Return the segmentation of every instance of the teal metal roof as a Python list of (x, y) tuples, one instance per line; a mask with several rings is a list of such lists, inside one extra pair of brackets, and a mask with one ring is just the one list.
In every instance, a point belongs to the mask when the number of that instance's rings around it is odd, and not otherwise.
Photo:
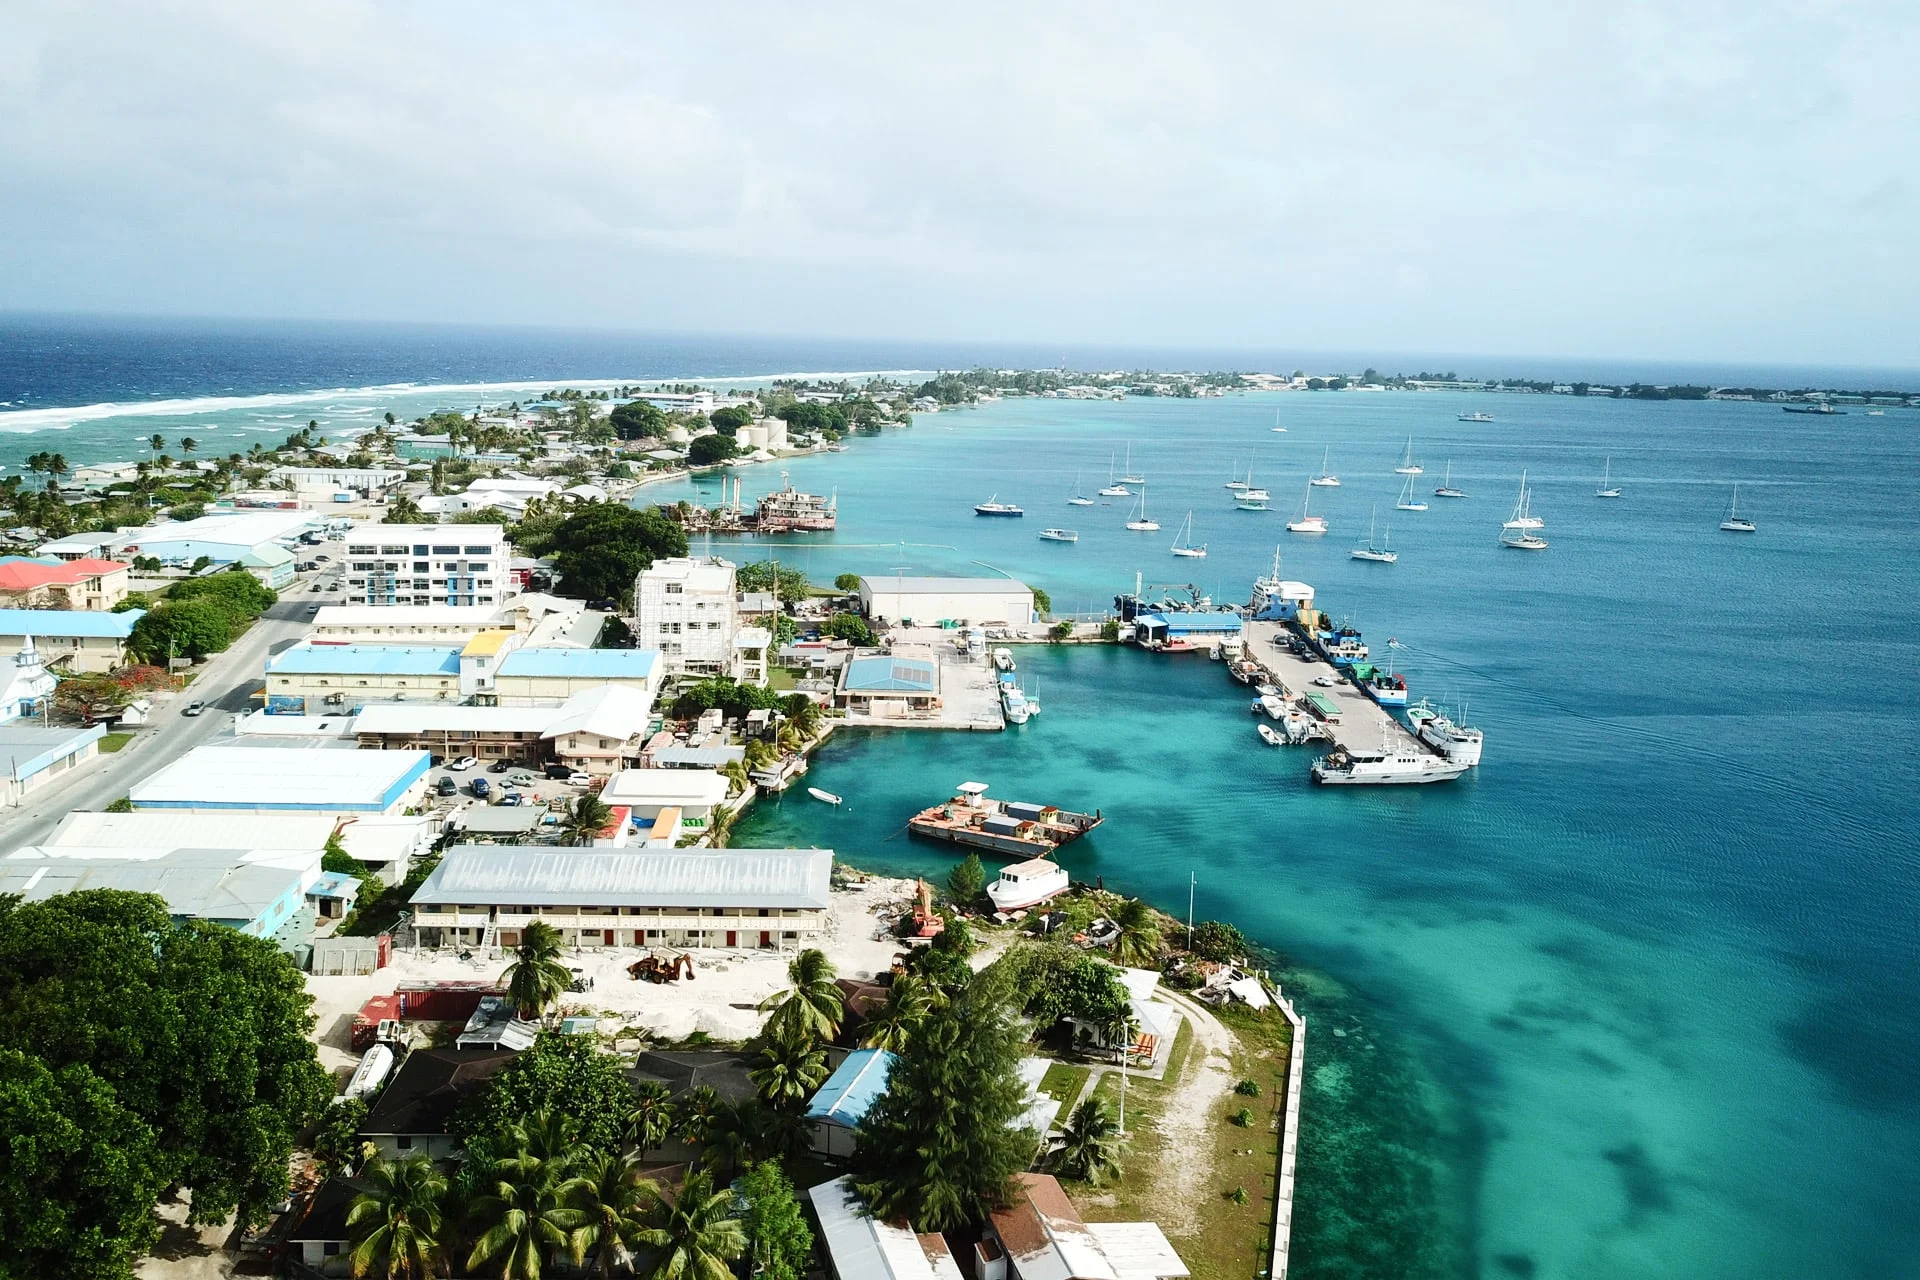
[(269, 662), (268, 671), (273, 674), (318, 674), (422, 676), (439, 675), (458, 676), (460, 668), (460, 646), (341, 645), (303, 643), (280, 653)]
[(935, 666), (928, 660), (896, 657), (884, 654), (853, 658), (847, 665), (845, 688), (848, 692), (893, 692), (932, 693), (935, 685)]
[(500, 676), (589, 678), (598, 679), (645, 679), (652, 675), (659, 662), (659, 655), (652, 650), (629, 649), (583, 649), (556, 647), (539, 647), (514, 650), (502, 662), (498, 671)]
[(805, 1115), (809, 1121), (824, 1122), (850, 1128), (857, 1127), (869, 1110), (886, 1092), (890, 1071), (896, 1055), (886, 1050), (864, 1049), (851, 1053), (829, 1077), (809, 1102)]
[(116, 613), (75, 610), (0, 609), (0, 635), (28, 635), (41, 636), (126, 639), (140, 618), (145, 616), (146, 610), (134, 609)]

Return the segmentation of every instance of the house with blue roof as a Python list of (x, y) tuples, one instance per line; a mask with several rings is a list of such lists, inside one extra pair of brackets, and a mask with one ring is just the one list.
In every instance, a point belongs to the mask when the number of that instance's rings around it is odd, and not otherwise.
[(1225, 640), (1238, 640), (1242, 635), (1243, 619), (1239, 613), (1224, 611), (1195, 611), (1146, 612), (1137, 616), (1134, 621), (1137, 639), (1143, 644), (1156, 645), (1182, 641), (1196, 645), (1211, 646)]
[(851, 1156), (856, 1148), (855, 1131), (868, 1112), (886, 1092), (890, 1071), (896, 1056), (890, 1050), (862, 1049), (849, 1054), (827, 1079), (809, 1102), (804, 1116), (811, 1131), (813, 1149), (823, 1155), (842, 1157)]
[(836, 703), (847, 710), (880, 716), (928, 711), (940, 705), (940, 667), (929, 649), (899, 645), (893, 652), (861, 655), (849, 659), (842, 670)]
[(579, 692), (612, 684), (643, 690), (650, 700), (657, 695), (664, 676), (664, 665), (658, 652), (645, 649), (593, 649), (564, 646), (524, 646), (502, 656), (494, 678), (494, 690), (502, 705), (530, 702), (561, 702)]
[(0, 609), (0, 653), (16, 653), (31, 636), (46, 667), (57, 672), (82, 673), (102, 673), (127, 665), (127, 642), (140, 618), (144, 617), (146, 610), (134, 609), (116, 613), (83, 610), (27, 609)]

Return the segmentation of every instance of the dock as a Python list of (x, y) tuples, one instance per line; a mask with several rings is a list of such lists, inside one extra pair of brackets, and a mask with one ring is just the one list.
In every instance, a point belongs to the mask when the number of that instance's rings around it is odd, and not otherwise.
[[(1284, 623), (1250, 620), (1245, 624), (1246, 654), (1273, 677), (1267, 682), (1281, 684), (1298, 703), (1330, 732), (1335, 745), (1356, 752), (1377, 752), (1385, 740), (1424, 754), (1436, 754), (1404, 724), (1345, 677), (1344, 672), (1316, 654), (1297, 656), (1288, 650), (1288, 641), (1294, 634)], [(1338, 682), (1330, 687), (1312, 684), (1315, 676), (1335, 676)]]
[(908, 830), (915, 835), (983, 850), (995, 855), (1025, 859), (1044, 858), (1099, 826), (1103, 820), (1098, 810), (1091, 814), (1065, 810), (1053, 805), (998, 800), (986, 798), (987, 784), (967, 781), (959, 786), (955, 797), (920, 812), (908, 822)]

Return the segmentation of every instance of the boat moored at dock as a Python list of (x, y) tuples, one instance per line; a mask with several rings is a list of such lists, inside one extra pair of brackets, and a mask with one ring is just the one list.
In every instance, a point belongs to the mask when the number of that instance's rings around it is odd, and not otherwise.
[(920, 812), (907, 823), (912, 834), (1024, 859), (1044, 856), (1086, 834), (1104, 821), (1098, 811), (1090, 815), (1046, 805), (988, 799), (988, 783), (968, 782), (961, 784), (954, 798)]
[(1410, 708), (1407, 715), (1419, 740), (1448, 759), (1470, 767), (1480, 764), (1483, 744), (1482, 731), (1450, 718), (1424, 698), (1420, 703)]
[(1452, 780), (1467, 772), (1467, 764), (1424, 752), (1412, 746), (1396, 746), (1389, 742), (1376, 751), (1363, 751), (1343, 746), (1316, 760), (1310, 769), (1313, 781), (1322, 785), (1397, 785), (1430, 783)]
[(1035, 858), (1006, 866), (998, 878), (987, 886), (986, 893), (997, 911), (1004, 913), (1035, 906), (1065, 892), (1070, 886), (1070, 879), (1065, 869), (1045, 858)]

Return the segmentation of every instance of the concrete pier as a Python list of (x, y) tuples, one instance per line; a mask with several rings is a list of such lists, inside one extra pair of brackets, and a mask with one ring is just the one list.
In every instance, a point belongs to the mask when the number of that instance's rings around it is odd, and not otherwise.
[[(1324, 722), (1338, 745), (1357, 752), (1376, 753), (1385, 742), (1436, 755), (1398, 719), (1345, 677), (1341, 670), (1317, 655), (1295, 656), (1286, 646), (1293, 633), (1280, 622), (1247, 621), (1245, 631), (1247, 656), (1266, 668), (1285, 689), (1289, 700), (1304, 706), (1308, 693), (1324, 696), (1340, 710), (1339, 722)], [(1338, 682), (1329, 688), (1312, 684), (1314, 677), (1332, 675)], [(1367, 659), (1377, 665), (1385, 665), (1379, 654)]]

